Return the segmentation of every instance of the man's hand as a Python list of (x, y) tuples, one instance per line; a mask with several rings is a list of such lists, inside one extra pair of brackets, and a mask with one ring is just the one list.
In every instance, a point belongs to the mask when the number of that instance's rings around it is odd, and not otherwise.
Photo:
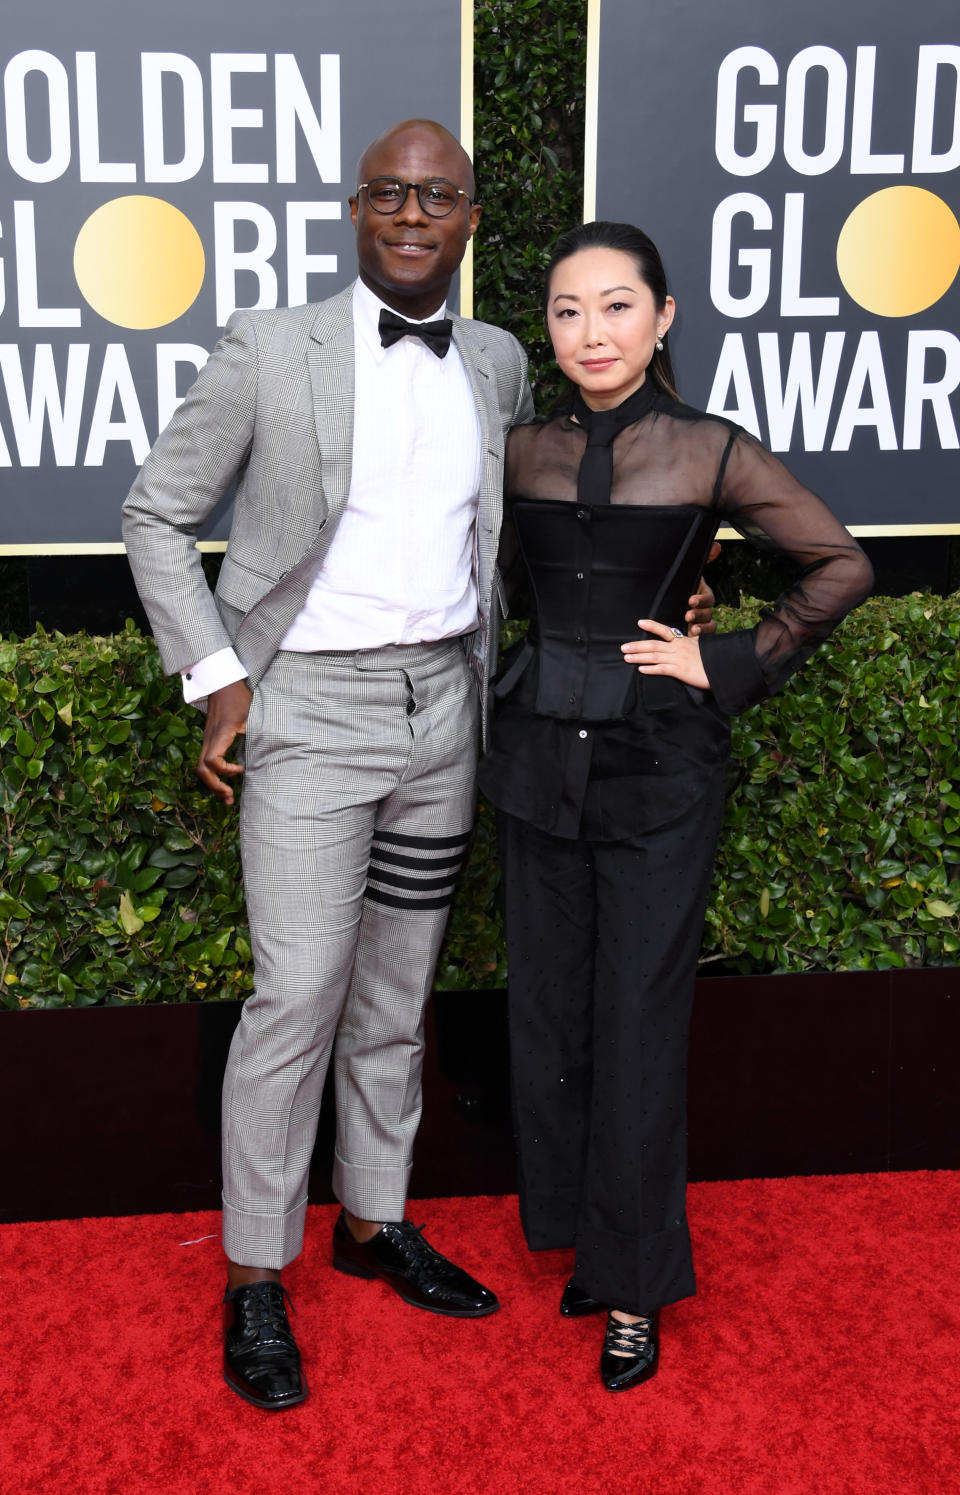
[[(688, 599), (689, 610), (685, 615), (685, 621), (693, 625), (688, 629), (689, 636), (693, 637), (716, 632), (716, 624), (713, 618), (713, 610), (716, 598), (713, 591), (705, 579), (701, 577), (698, 592)], [(721, 544), (714, 540), (707, 558), (708, 563), (716, 559), (720, 552)]]
[(219, 775), (226, 775), (229, 779), (244, 772), (242, 765), (227, 761), (225, 755), (237, 737), (245, 734), (247, 717), (253, 693), (242, 679), (215, 691), (210, 694), (205, 730), (196, 772), (203, 784), (228, 806), (234, 803), (233, 787)]

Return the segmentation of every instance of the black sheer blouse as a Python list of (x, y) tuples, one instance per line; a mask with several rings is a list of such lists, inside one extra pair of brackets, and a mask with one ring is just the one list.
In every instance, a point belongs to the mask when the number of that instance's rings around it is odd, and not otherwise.
[[(762, 549), (785, 552), (799, 565), (799, 575), (754, 629), (705, 636), (701, 641), (703, 664), (718, 706), (733, 715), (776, 691), (872, 587), (872, 570), (862, 550), (822, 501), (754, 438), (723, 418), (702, 414), (647, 386), (646, 411), (614, 438), (611, 503), (652, 511), (678, 508), (703, 510), (713, 519), (713, 532), (725, 522)], [(501, 568), (509, 581), (520, 558), (511, 512), (518, 499), (576, 503), (578, 471), (587, 440), (583, 430), (570, 416), (514, 429), (509, 438), (506, 469), (507, 525)], [(658, 621), (682, 624), (682, 619), (658, 617)], [(637, 634), (631, 625), (620, 642)]]
[[(727, 717), (774, 693), (871, 588), (872, 570), (861, 549), (824, 504), (755, 439), (725, 419), (697, 412), (650, 386), (630, 398), (634, 419), (613, 437), (609, 502), (587, 502), (581, 464), (588, 436), (572, 414), (512, 430), (506, 457), (506, 515), (500, 561), (509, 592), (529, 595), (532, 619), (529, 639), (508, 658), (493, 690), (499, 704), (480, 784), (494, 803), (556, 834), (614, 837), (670, 819), (672, 803), (688, 800), (705, 768), (723, 758)], [(760, 547), (786, 553), (799, 566), (796, 579), (755, 627), (701, 638), (701, 653), (711, 692), (698, 692), (666, 677), (643, 676), (620, 655), (620, 644), (637, 635), (636, 618), (647, 616), (678, 628), (719, 524), (728, 523)], [(690, 716), (690, 703), (707, 708)]]

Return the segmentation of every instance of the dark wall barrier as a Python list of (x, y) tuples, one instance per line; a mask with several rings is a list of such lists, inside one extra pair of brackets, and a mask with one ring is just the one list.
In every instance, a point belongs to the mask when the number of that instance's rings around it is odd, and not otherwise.
[[(960, 1093), (945, 1055), (955, 1054), (960, 1036), (960, 985), (957, 971), (921, 971), (710, 980), (698, 981), (692, 1034), (690, 1077), (690, 1166), (693, 1179), (960, 1167)], [(7, 1077), (0, 1093), (0, 1121), (11, 1144), (4, 1171), (0, 1221), (216, 1208), (219, 1203), (219, 1102), (223, 1065), (240, 1004), (234, 1003), (0, 1016)], [(512, 1192), (515, 1184), (507, 1083), (505, 992), (440, 993), (433, 1005), (424, 1078), (424, 1111), (414, 1156), (413, 1197)], [(334, 1120), (326, 1097), (311, 1173), (310, 1198), (328, 1203)]]

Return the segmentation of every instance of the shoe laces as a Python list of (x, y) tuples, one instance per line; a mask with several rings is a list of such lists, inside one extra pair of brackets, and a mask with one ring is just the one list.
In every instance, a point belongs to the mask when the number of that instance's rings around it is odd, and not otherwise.
[(430, 1266), (436, 1271), (454, 1271), (452, 1264), (446, 1258), (427, 1242), (422, 1233), (424, 1226), (415, 1226), (411, 1220), (405, 1220), (399, 1225), (394, 1227), (396, 1231), (396, 1240), (411, 1266), (420, 1267)]
[(244, 1338), (254, 1335), (259, 1336), (259, 1330), (266, 1329), (272, 1331), (275, 1336), (290, 1336), (291, 1332), (285, 1309), (285, 1300), (295, 1312), (288, 1290), (280, 1283), (267, 1280), (246, 1285), (248, 1290), (238, 1294), (237, 1307), (240, 1332)]
[(632, 1356), (643, 1353), (648, 1346), (652, 1332), (652, 1320), (647, 1317), (641, 1317), (634, 1323), (627, 1323), (616, 1319), (610, 1313), (607, 1324), (605, 1349), (614, 1353)]

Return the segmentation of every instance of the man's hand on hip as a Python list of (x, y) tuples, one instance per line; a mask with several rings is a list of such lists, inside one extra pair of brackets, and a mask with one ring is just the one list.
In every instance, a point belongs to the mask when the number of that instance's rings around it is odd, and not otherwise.
[[(712, 613), (716, 602), (713, 590), (705, 579), (701, 578), (697, 592), (687, 600), (689, 609), (685, 614), (685, 621), (693, 625), (687, 631), (691, 637), (715, 633), (718, 629)], [(707, 559), (708, 563), (716, 559), (722, 549), (719, 542), (713, 541)]]
[(235, 803), (233, 787), (221, 775), (231, 778), (243, 773), (243, 765), (226, 760), (225, 756), (237, 737), (245, 734), (247, 717), (253, 694), (245, 681), (241, 679), (210, 694), (204, 735), (196, 771), (202, 783), (227, 805)]

